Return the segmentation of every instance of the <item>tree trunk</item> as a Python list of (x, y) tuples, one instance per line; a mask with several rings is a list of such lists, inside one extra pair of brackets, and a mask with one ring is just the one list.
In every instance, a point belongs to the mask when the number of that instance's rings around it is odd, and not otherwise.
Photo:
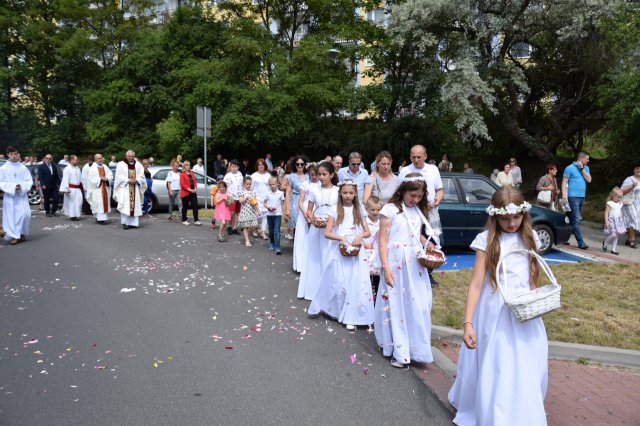
[(525, 147), (537, 158), (545, 162), (557, 162), (557, 158), (542, 141), (538, 140), (526, 132), (519, 124), (516, 118), (512, 116), (509, 110), (505, 106), (498, 102), (497, 101), (496, 106), (502, 119), (503, 124), (510, 135), (521, 145)]

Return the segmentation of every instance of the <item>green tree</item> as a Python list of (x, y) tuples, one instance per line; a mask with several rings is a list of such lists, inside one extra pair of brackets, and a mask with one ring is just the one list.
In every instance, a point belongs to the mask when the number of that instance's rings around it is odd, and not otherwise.
[[(444, 104), (456, 117), (456, 128), (464, 140), (477, 146), (490, 139), (497, 129), (490, 129), (487, 124), (490, 114), (498, 114), (500, 125), (511, 141), (542, 160), (554, 160), (556, 150), (561, 143), (567, 143), (574, 149), (579, 149), (582, 135), (601, 127), (603, 111), (594, 103), (596, 83), (612, 64), (611, 57), (606, 50), (600, 26), (601, 19), (611, 15), (620, 2), (585, 2), (577, 0), (523, 0), (507, 2), (447, 0), (417, 0), (394, 7), (391, 29), (399, 37), (419, 47), (419, 57), (428, 63), (436, 60), (443, 83), (440, 96)], [(432, 76), (425, 81), (415, 81), (418, 87), (432, 84)]]

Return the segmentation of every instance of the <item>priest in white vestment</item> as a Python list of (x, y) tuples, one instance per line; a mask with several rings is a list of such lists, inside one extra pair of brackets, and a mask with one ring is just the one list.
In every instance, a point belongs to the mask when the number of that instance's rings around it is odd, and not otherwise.
[(69, 217), (72, 221), (79, 221), (82, 213), (83, 193), (82, 174), (80, 169), (77, 165), (78, 160), (76, 155), (71, 155), (69, 158), (69, 164), (64, 170), (59, 192), (64, 194), (63, 213)]
[(86, 198), (91, 207), (91, 210), (95, 218), (96, 222), (103, 225), (107, 224), (108, 215), (111, 210), (110, 202), (111, 192), (111, 185), (113, 174), (109, 168), (104, 163), (104, 158), (101, 153), (94, 156), (94, 163), (87, 171), (86, 182), (87, 180), (87, 194)]
[(17, 150), (9, 146), (7, 152), (9, 161), (4, 164), (0, 169), (0, 190), (4, 191), (3, 206), (3, 217), (2, 222), (6, 240), (10, 240), (10, 244), (13, 245), (25, 240), (29, 232), (29, 228), (31, 217), (31, 211), (28, 199), (28, 193), (33, 184), (33, 179), (28, 169), (20, 161), (20, 156)]
[(135, 160), (135, 153), (129, 149), (125, 156), (125, 160), (119, 162), (116, 168), (114, 187), (114, 199), (118, 202), (117, 209), (121, 214), (121, 223), (124, 229), (131, 227), (138, 227), (139, 223), (139, 218), (142, 214), (143, 195), (147, 186), (143, 166)]

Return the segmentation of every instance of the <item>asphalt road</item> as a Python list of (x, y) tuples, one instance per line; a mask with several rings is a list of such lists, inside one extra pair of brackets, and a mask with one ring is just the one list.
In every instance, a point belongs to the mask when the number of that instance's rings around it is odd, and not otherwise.
[(35, 215), (29, 240), (14, 247), (2, 242), (0, 249), (0, 425), (88, 425), (101, 424), (138, 425), (323, 425), (450, 424), (451, 416), (411, 370), (395, 370), (377, 349), (374, 336), (363, 329), (352, 334), (336, 323), (323, 318), (309, 319), (306, 314), (307, 302), (296, 300), (297, 275), (291, 272), (291, 242), (284, 242), (284, 256), (274, 256), (263, 242), (246, 249), (236, 235), (227, 243), (216, 243), (208, 226), (193, 227), (158, 219), (145, 219), (140, 229), (122, 230), (114, 213), (109, 226), (96, 225), (87, 215), (79, 222)]

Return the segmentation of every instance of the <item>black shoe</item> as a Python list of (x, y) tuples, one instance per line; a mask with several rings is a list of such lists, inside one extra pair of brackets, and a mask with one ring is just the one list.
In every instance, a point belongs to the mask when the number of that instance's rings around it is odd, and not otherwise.
[(579, 249), (586, 250), (590, 247), (587, 244), (583, 243), (578, 245)]
[(629, 246), (630, 244), (630, 240), (626, 240), (625, 242), (625, 246)]
[(613, 250), (612, 249), (611, 254), (615, 255), (619, 255), (619, 252)]
[(109, 223), (106, 221), (99, 221), (98, 223), (102, 225), (106, 225)]
[(606, 253), (608, 250), (608, 248), (606, 244), (605, 243), (604, 241), (602, 244), (602, 250)]
[(53, 214), (49, 213), (46, 213), (46, 217), (53, 217)]
[(78, 221), (81, 219), (78, 217), (72, 217), (71, 220), (74, 221)]
[(128, 230), (129, 229), (129, 225), (124, 224), (123, 226), (122, 224), (122, 226), (124, 230)]
[(55, 211), (54, 213), (53, 211), (52, 216), (57, 217), (58, 217), (58, 215)]

